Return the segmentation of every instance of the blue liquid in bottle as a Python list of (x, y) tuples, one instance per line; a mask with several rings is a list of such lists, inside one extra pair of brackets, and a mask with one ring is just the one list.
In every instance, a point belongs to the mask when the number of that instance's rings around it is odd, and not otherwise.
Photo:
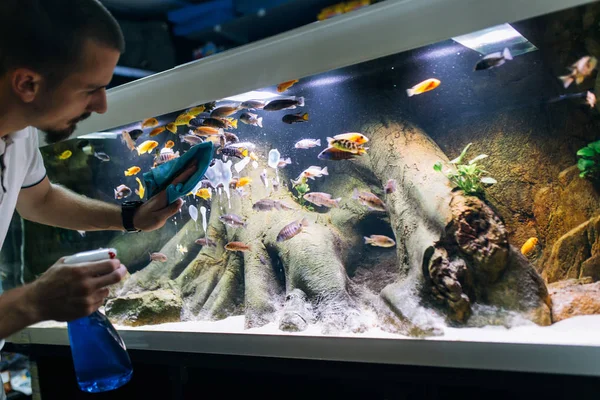
[(79, 386), (82, 391), (93, 393), (114, 390), (126, 384), (131, 378), (133, 370), (129, 356), (126, 350), (124, 342), (107, 317), (100, 312), (96, 311), (89, 316), (68, 322), (68, 331), (76, 375)]

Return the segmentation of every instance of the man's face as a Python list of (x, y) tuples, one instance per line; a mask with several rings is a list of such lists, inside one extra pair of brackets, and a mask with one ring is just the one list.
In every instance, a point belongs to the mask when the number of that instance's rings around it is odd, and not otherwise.
[(31, 105), (33, 117), (36, 122), (35, 127), (45, 132), (47, 143), (54, 143), (66, 139), (75, 131), (77, 123), (89, 117), (93, 112), (101, 114), (105, 113), (107, 109), (106, 94), (105, 88), (111, 81), (114, 69), (120, 56), (119, 51), (100, 45), (93, 41), (87, 41), (84, 46), (81, 64), (74, 72), (68, 76), (57, 86), (49, 90), (42, 90)]

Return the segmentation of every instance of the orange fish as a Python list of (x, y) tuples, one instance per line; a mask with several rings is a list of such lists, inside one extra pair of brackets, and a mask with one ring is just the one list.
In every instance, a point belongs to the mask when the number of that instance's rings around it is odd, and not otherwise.
[(200, 126), (194, 130), (194, 133), (199, 136), (214, 135), (222, 135), (224, 130), (220, 128), (216, 128), (208, 126)]
[(141, 125), (142, 129), (151, 128), (155, 127), (159, 125), (159, 121), (155, 118), (150, 118), (143, 121), (142, 121)]
[(431, 78), (419, 83), (411, 88), (406, 90), (409, 97), (427, 92), (432, 90), (436, 88), (442, 83), (439, 79)]
[(175, 134), (177, 133), (177, 125), (176, 127), (175, 123), (170, 123), (166, 125), (166, 129), (171, 132)]
[(170, 149), (174, 147), (174, 142), (172, 140), (168, 140), (170, 141), (167, 141), (164, 147)]
[(533, 238), (530, 238), (525, 242), (521, 248), (521, 253), (526, 256), (531, 256), (538, 247), (539, 241), (536, 237), (531, 237)]
[(242, 242), (230, 242), (225, 245), (225, 249), (229, 251), (240, 251), (242, 252), (251, 250), (251, 247)]
[(156, 136), (164, 132), (165, 131), (165, 127), (164, 126), (162, 127), (158, 127), (154, 129), (150, 132), (149, 136), (152, 137)]
[(137, 174), (141, 171), (141, 168), (137, 166), (132, 166), (134, 167), (131, 167), (125, 171), (124, 170), (124, 175), (127, 176), (133, 176)]
[(294, 84), (299, 82), (299, 80), (290, 80), (292, 81), (287, 81), (279, 84), (278, 86), (277, 84), (277, 90), (280, 94), (281, 93), (285, 91), (294, 85)]

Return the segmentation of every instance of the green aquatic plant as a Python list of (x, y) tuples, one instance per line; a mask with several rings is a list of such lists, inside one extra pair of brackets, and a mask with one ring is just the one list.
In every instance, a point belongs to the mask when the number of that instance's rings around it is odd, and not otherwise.
[[(457, 187), (462, 190), (467, 194), (480, 197), (484, 197), (485, 193), (484, 191), (485, 187), (497, 183), (495, 179), (485, 175), (490, 174), (481, 168), (477, 163), (489, 156), (485, 154), (481, 154), (471, 160), (467, 164), (463, 164), (463, 160), (472, 143), (469, 143), (458, 157), (450, 161), (457, 169), (448, 169), (445, 173), (446, 177)], [(442, 161), (437, 161), (433, 167), (434, 170), (442, 173)]]
[(577, 156), (579, 157), (577, 166), (580, 171), (579, 177), (584, 178), (596, 180), (600, 179), (600, 140), (591, 143), (577, 152)]
[(297, 194), (293, 196), (299, 204), (304, 208), (310, 211), (314, 211), (314, 207), (307, 205), (307, 201), (304, 199), (304, 195), (310, 191), (310, 188), (307, 182), (307, 177), (303, 177), (299, 182), (294, 184), (293, 187)]

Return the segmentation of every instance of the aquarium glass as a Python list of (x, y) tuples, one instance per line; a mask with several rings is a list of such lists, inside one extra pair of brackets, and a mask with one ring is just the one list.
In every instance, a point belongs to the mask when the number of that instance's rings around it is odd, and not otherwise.
[[(114, 247), (130, 275), (111, 289), (110, 298), (102, 309), (119, 329), (376, 337), (448, 340), (600, 345), (600, 115), (595, 100), (597, 76), (596, 58), (600, 56), (600, 6), (594, 4), (523, 21), (502, 25), (386, 57), (203, 104), (118, 127), (41, 148), (50, 180), (91, 198), (117, 204), (127, 200), (138, 200), (145, 173), (183, 156), (196, 143), (211, 141), (214, 161), (203, 181), (185, 196), (183, 208), (159, 230), (139, 233), (74, 231), (43, 226), (15, 217), (1, 254), (3, 290), (35, 280), (60, 257), (102, 247)], [(58, 157), (68, 149), (70, 158)]]

